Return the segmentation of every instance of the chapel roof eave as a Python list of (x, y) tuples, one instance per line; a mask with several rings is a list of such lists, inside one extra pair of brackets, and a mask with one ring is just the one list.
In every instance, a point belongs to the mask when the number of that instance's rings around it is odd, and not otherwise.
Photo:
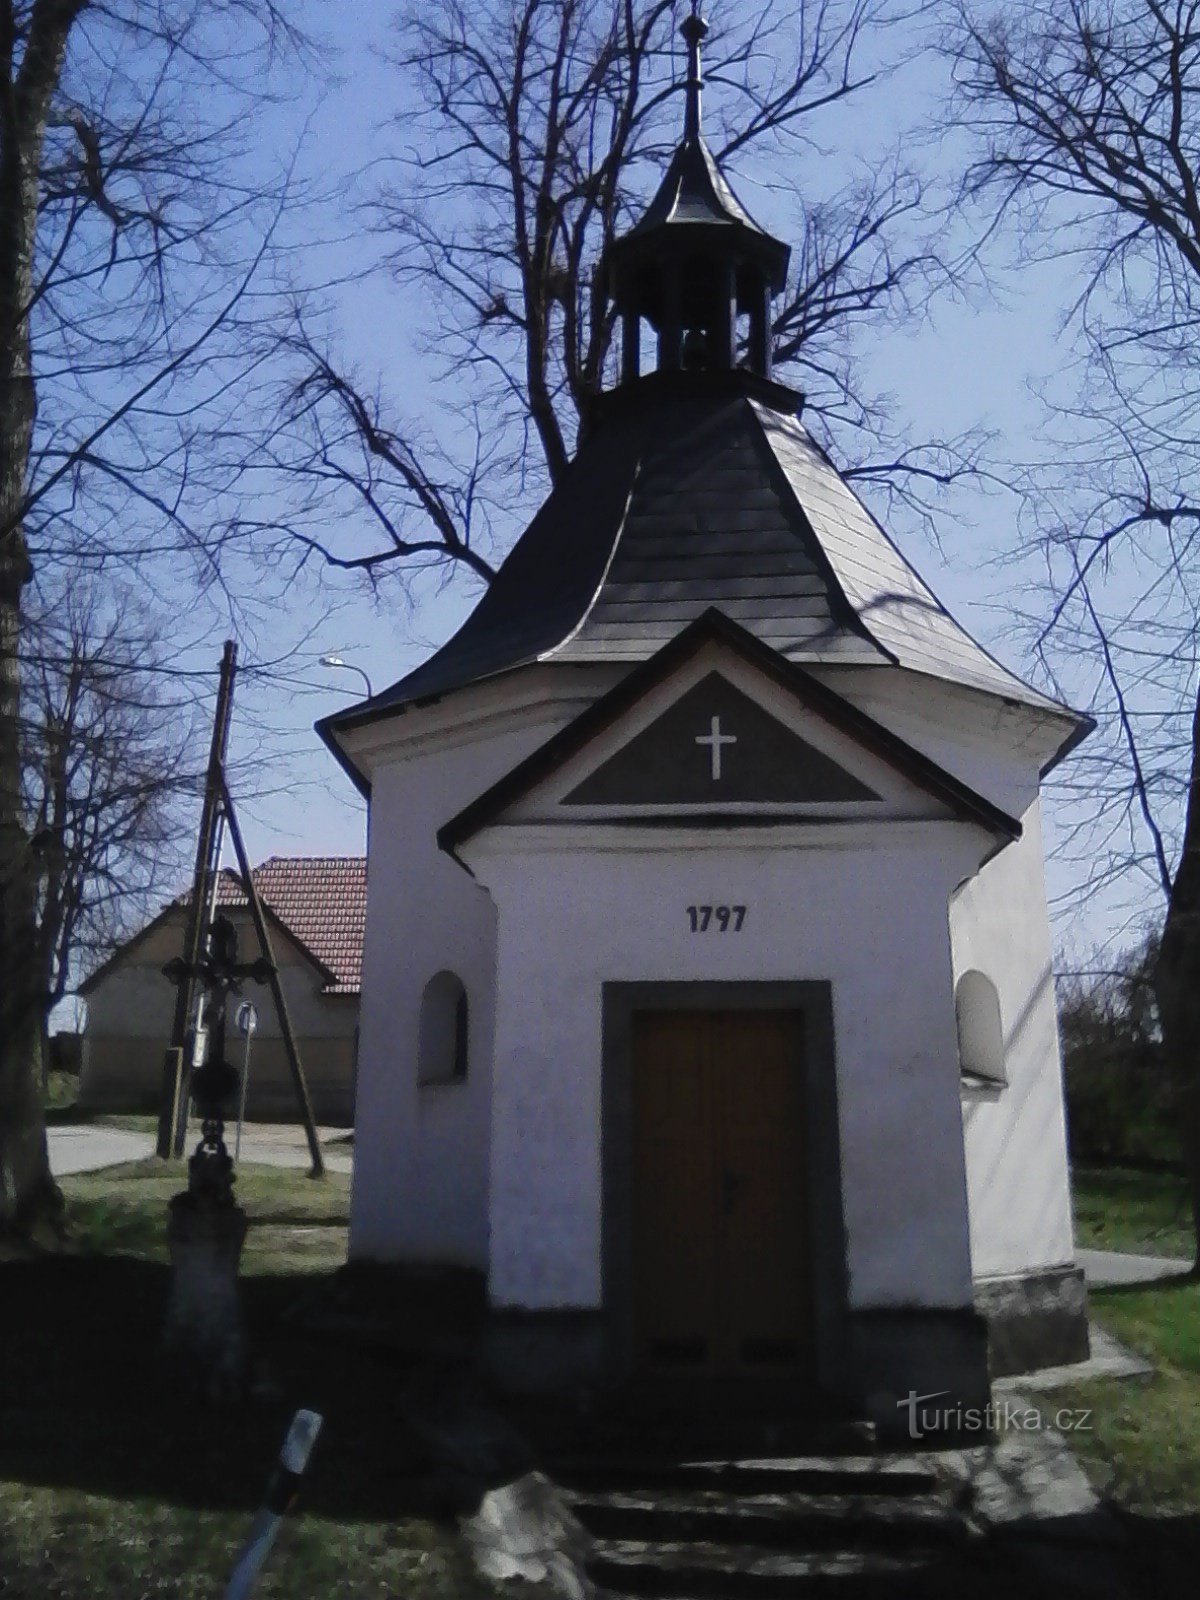
[(708, 609), (648, 660), (634, 668), (614, 687), (446, 823), (437, 833), (438, 846), (467, 869), (458, 853), (459, 847), (631, 709), (647, 691), (676, 671), (709, 641), (718, 640), (832, 723), (868, 747), (962, 818), (982, 826), (1003, 844), (1021, 837), (1023, 829), (1017, 820), (913, 746), (715, 608)]
[(537, 666), (542, 658), (533, 656), (515, 662), (494, 672), (470, 679), (445, 690), (400, 701), (386, 699), (387, 691), (330, 714), (314, 723), (314, 731), (366, 800), (371, 796), (371, 782), (351, 751), (343, 741), (343, 737), (405, 715), (412, 710), (437, 705), (450, 695), (455, 695), (515, 676), (527, 668)]
[[(318, 720), (314, 725), (314, 731), (329, 751), (363, 798), (369, 800), (371, 793), (371, 784), (341, 742), (340, 734), (343, 729), (349, 729), (375, 719), (369, 714), (370, 701), (364, 701), (353, 707), (347, 708)], [(374, 714), (396, 714), (394, 708), (390, 712)]]
[(498, 577), (457, 633), (425, 662), (377, 695), (321, 719), (316, 731), (364, 794), (370, 787), (343, 735), (405, 709), (540, 663), (632, 665), (650, 655), (709, 605), (716, 605), (790, 658), (818, 666), (887, 664), (1028, 706), (1065, 723), (1062, 745), (1075, 744), (1088, 731), (1079, 714), (1026, 685), (965, 632), (916, 573), (796, 417), (796, 393), (750, 373), (655, 374), (615, 392), (602, 405), (603, 418), (503, 564)]

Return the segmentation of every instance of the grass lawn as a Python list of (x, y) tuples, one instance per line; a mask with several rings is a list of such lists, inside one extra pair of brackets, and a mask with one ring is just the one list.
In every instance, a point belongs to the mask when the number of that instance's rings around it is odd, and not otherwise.
[(286, 1525), (259, 1593), (265, 1597), (410, 1597), (414, 1600), (471, 1600), (497, 1592), (474, 1575), (449, 1520), (433, 1521), (417, 1509), (422, 1453), (408, 1433), (396, 1397), (406, 1374), (389, 1360), (305, 1337), (286, 1314), (344, 1258), (349, 1180), (336, 1174), (315, 1182), (299, 1171), (244, 1167), (236, 1188), (252, 1220), (243, 1267), (243, 1295), (253, 1346), (279, 1394), (247, 1408), (212, 1410), (185, 1403), (157, 1367), (157, 1347), (166, 1295), (165, 1202), (180, 1186), (180, 1173), (150, 1162), (65, 1180), (77, 1245), (64, 1256), (0, 1265), (0, 1588), (4, 1600), (137, 1600), (161, 1594), (196, 1600), (220, 1597), (293, 1409), (304, 1404), (323, 1412), (325, 1427), (306, 1478), (300, 1514)]
[(78, 1076), (57, 1070), (50, 1070), (46, 1076), (45, 1105), (48, 1114), (51, 1119), (57, 1120), (70, 1111), (77, 1097), (79, 1081)]
[[(1146, 1532), (1148, 1548), (1172, 1563), (1200, 1557), (1200, 1531), (1194, 1519), (1200, 1511), (1200, 1286), (1180, 1276), (1149, 1286), (1092, 1290), (1089, 1297), (1093, 1319), (1122, 1342), (1155, 1363), (1153, 1378), (1097, 1381), (1052, 1391), (1044, 1397), (1044, 1409), (1085, 1408), (1091, 1411), (1090, 1427), (1071, 1434), (1071, 1443), (1096, 1484)], [(1179, 1175), (1084, 1168), (1074, 1174), (1077, 1236), (1080, 1245), (1191, 1258), (1192, 1245), (1185, 1188)]]
[(1045, 1400), (1050, 1407), (1086, 1407), (1092, 1411), (1089, 1430), (1073, 1433), (1070, 1441), (1098, 1486), (1127, 1511), (1149, 1517), (1200, 1513), (1200, 1286), (1184, 1279), (1171, 1279), (1147, 1288), (1098, 1290), (1091, 1293), (1092, 1317), (1126, 1345), (1151, 1359), (1157, 1369), (1151, 1379), (1102, 1380), (1053, 1391)]
[(1189, 1204), (1181, 1177), (1173, 1173), (1149, 1173), (1124, 1169), (1082, 1167), (1074, 1170), (1073, 1179), (1077, 1244), (1088, 1248), (1129, 1251), (1135, 1253), (1191, 1258), (1195, 1250)]

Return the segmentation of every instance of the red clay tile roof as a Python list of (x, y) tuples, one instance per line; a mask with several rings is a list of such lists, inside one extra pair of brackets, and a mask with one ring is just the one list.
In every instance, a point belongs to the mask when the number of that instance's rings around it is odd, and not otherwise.
[[(262, 902), (305, 950), (333, 975), (334, 981), (326, 984), (325, 994), (360, 994), (366, 902), (366, 860), (361, 857), (294, 857), (272, 856), (251, 871)], [(218, 886), (217, 904), (230, 907), (246, 906), (248, 900), (239, 874), (225, 868)]]

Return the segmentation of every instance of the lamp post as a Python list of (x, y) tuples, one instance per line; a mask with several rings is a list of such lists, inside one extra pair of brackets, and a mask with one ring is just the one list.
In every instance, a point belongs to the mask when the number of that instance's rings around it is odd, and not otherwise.
[(337, 669), (355, 672), (362, 678), (366, 688), (368, 698), (373, 697), (373, 691), (370, 679), (365, 670), (335, 654), (325, 654), (320, 659), (320, 664), (331, 669)]

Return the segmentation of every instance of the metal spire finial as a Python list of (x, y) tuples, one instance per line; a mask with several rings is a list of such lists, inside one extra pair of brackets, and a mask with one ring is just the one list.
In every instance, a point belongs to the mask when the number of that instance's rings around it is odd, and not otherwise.
[(701, 96), (703, 81), (701, 70), (701, 45), (708, 32), (708, 25), (700, 14), (700, 0), (692, 0), (692, 9), (690, 15), (684, 19), (680, 30), (688, 48), (688, 74), (686, 84), (686, 103), (684, 133), (685, 142), (699, 139), (701, 126)]

